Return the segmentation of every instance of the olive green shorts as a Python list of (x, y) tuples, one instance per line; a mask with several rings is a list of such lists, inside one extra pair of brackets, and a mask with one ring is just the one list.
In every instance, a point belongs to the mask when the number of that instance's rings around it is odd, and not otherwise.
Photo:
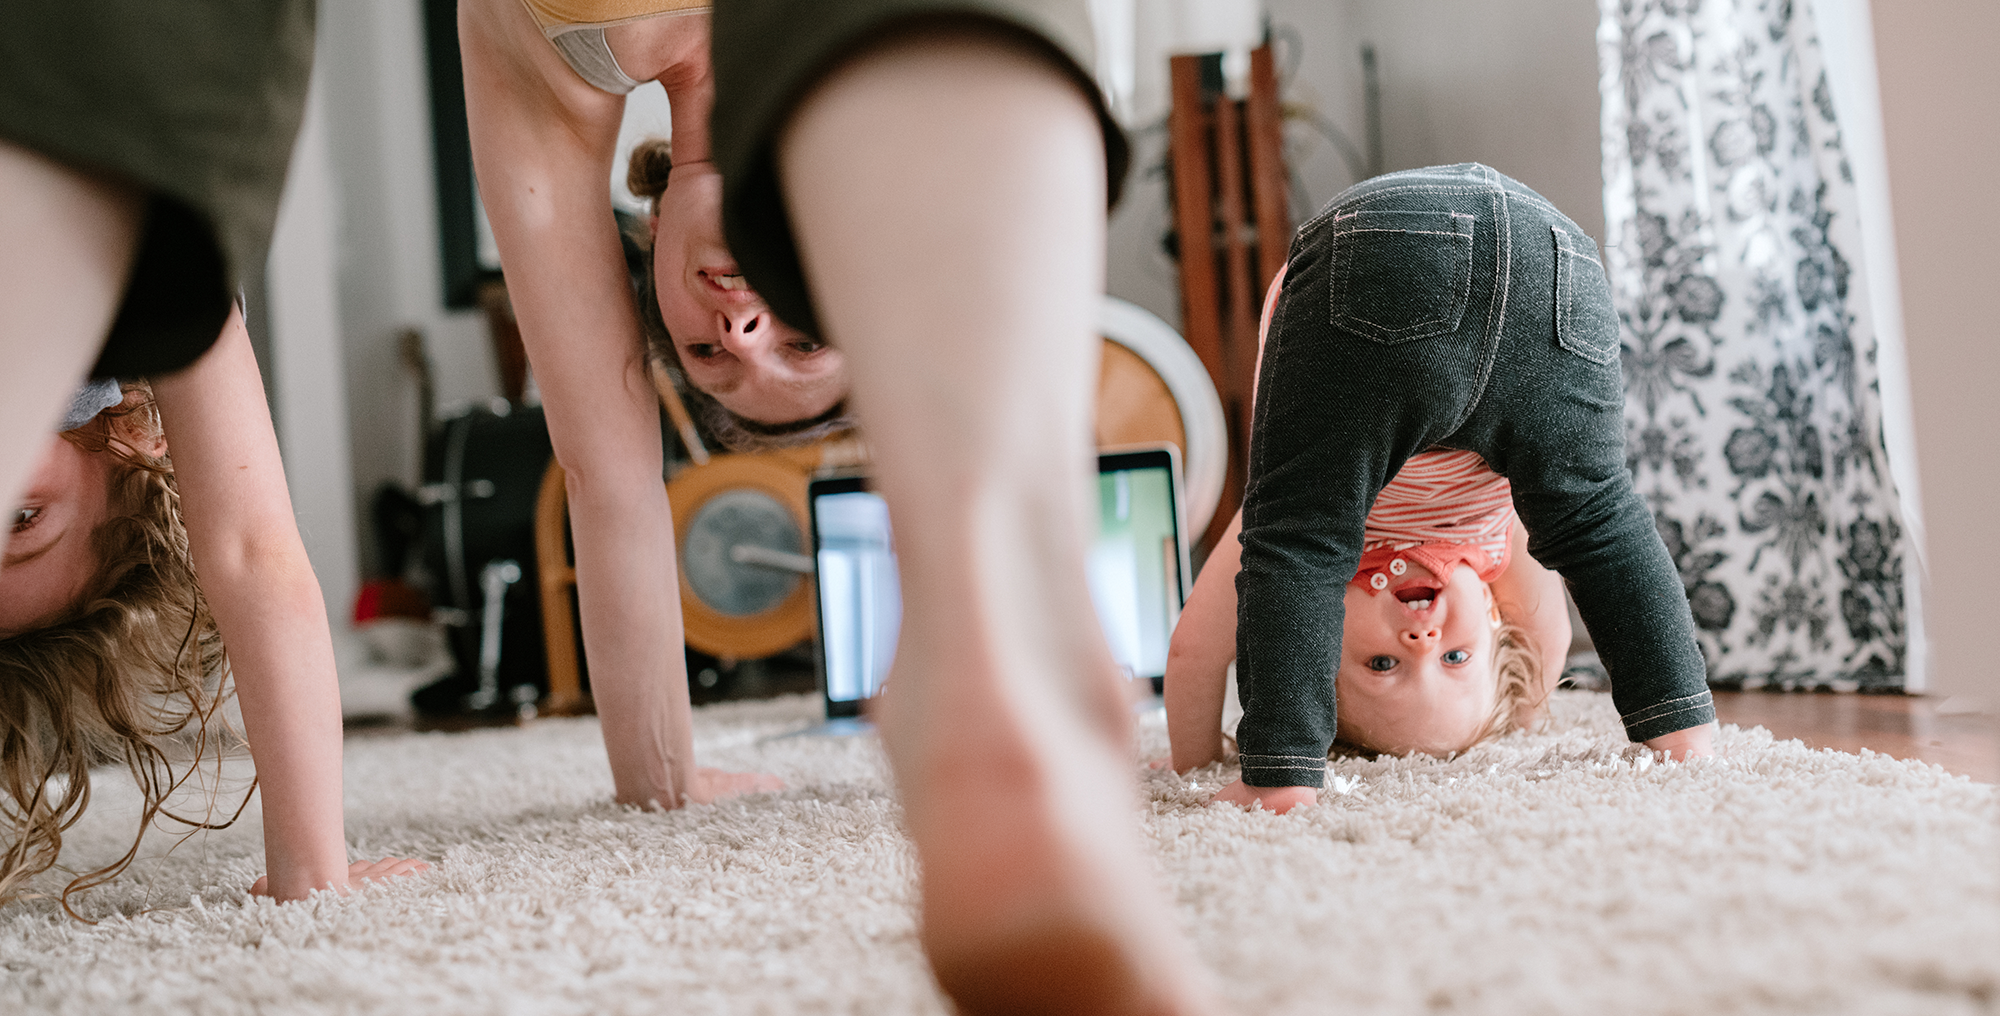
[(313, 46), (315, 5), (313, 0), (9, 0), (0, 6), (0, 138), (83, 170), (131, 184), (148, 196), (145, 219), (126, 294), (94, 373), (98, 376), (140, 376), (170, 372), (194, 361), (217, 337), (241, 284), (262, 272), (290, 154), (301, 121)]
[(844, 57), (913, 22), (981, 22), (1035, 44), (1075, 77), (1095, 106), (1104, 134), (1110, 199), (1115, 205), (1129, 161), (1127, 144), (1091, 74), (1093, 36), (1085, 0), (842, 0), (832, 3), (791, 0), (716, 0), (713, 16), (712, 56), (716, 94), (710, 123), (714, 160), (724, 179), (724, 230), (731, 250), (747, 279), (780, 318), (809, 334), (820, 334), (782, 197), (775, 162), (776, 137), (796, 102)]

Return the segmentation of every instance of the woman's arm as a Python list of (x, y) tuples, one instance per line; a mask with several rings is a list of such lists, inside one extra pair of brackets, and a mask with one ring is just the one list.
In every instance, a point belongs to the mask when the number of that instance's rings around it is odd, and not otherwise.
[(351, 876), (386, 876), (424, 869), (422, 862), (396, 860), (349, 866), (343, 829), (341, 707), (327, 617), (319, 588), (298, 532), (258, 369), (239, 313), (233, 313), (216, 344), (195, 364), (152, 385), (174, 467), (195, 570), (224, 641), (261, 789), (267, 872), (259, 887), (279, 899), (298, 899), (317, 889), (346, 890)]
[(1530, 635), (1540, 660), (1541, 687), (1533, 697), (1534, 707), (1516, 716), (1516, 726), (1526, 730), (1539, 716), (1549, 694), (1561, 678), (1573, 636), (1561, 578), (1534, 559), (1527, 550), (1527, 532), (1517, 517), (1510, 532), (1510, 566), (1490, 584), (1503, 620), (1523, 628)]
[[(468, 0), (458, 8), (472, 150), (481, 193), (505, 265), (510, 296), (542, 397), (556, 456), (566, 473), (583, 636), (618, 801), (674, 808), (686, 800), (705, 800), (728, 781), (695, 771), (671, 515), (664, 492), (657, 398), (650, 384), (625, 263), (611, 212), (609, 176), (624, 100), (586, 85), (562, 63), (518, 0)], [(706, 110), (681, 101), (674, 108), (677, 155), (705, 148)]]

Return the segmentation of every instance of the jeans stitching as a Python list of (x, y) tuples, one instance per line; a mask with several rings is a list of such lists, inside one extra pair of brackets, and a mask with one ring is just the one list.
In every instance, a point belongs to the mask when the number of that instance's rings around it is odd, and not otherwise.
[[(1395, 345), (1432, 338), (1455, 331), (1470, 297), (1470, 281), (1474, 258), (1472, 248), (1476, 235), (1477, 217), (1454, 211), (1447, 213), (1454, 223), (1467, 219), (1465, 231), (1406, 230), (1359, 226), (1336, 230), (1327, 243), (1336, 252), (1340, 249), (1334, 244), (1339, 238), (1361, 233), (1408, 234), (1450, 237), (1453, 241), (1453, 251), (1460, 269), (1452, 283), (1453, 291), (1452, 303), (1458, 310), (1456, 319), (1437, 318), (1395, 329), (1344, 314), (1339, 306), (1345, 299), (1348, 280), (1338, 253), (1329, 259), (1329, 304), (1336, 304), (1330, 310), (1329, 324), (1358, 332), (1372, 341), (1385, 345)], [(1339, 219), (1354, 219), (1365, 210), (1358, 208)], [(1342, 288), (1336, 295), (1333, 287), (1337, 282)]]
[[(1509, 299), (1512, 254), (1511, 213), (1506, 190), (1495, 182), (1475, 193), (1485, 197), (1493, 214), (1495, 229), (1497, 280), (1490, 302), (1484, 341), (1486, 345), (1479, 362), (1478, 375), (1459, 414), (1443, 432), (1447, 435), (1455, 433), (1470, 420), (1481, 404), (1493, 371), (1505, 323), (1507, 304)], [(1491, 177), (1498, 174), (1481, 166)], [(1468, 265), (1468, 290), (1470, 270)]]
[(1603, 366), (1613, 362), (1617, 354), (1616, 345), (1601, 349), (1578, 336), (1575, 323), (1576, 285), (1577, 267), (1571, 262), (1580, 260), (1602, 269), (1597, 259), (1579, 253), (1577, 238), (1559, 225), (1551, 224), (1556, 254), (1555, 265), (1557, 280), (1556, 295), (1558, 302), (1556, 318), (1558, 343), (1565, 350), (1589, 362)]
[(1551, 226), (1555, 239), (1557, 264), (1561, 266), (1557, 272), (1558, 326), (1558, 336), (1568, 336), (1573, 332), (1574, 290), (1574, 276), (1562, 259), (1567, 255), (1566, 234), (1559, 227)]
[(1329, 207), (1300, 227), (1295, 237), (1294, 247), (1310, 234), (1315, 234), (1327, 224), (1350, 217), (1378, 198), (1414, 192), (1465, 195), (1489, 195), (1494, 188), (1482, 185), (1459, 186), (1409, 184), (1369, 191), (1364, 195)]
[(1644, 722), (1682, 713), (1696, 711), (1707, 705), (1712, 705), (1713, 698), (1712, 691), (1704, 690), (1699, 693), (1654, 704), (1631, 714), (1621, 715), (1621, 721), (1628, 727)]

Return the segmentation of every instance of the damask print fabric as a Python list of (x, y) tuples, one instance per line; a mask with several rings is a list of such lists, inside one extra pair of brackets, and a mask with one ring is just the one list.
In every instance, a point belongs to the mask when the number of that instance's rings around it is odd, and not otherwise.
[(1905, 531), (1881, 433), (1875, 353), (1858, 261), (1857, 200), (1808, 4), (1785, 0), (1600, 0), (1600, 50), (1609, 271), (1620, 320), (1626, 400), (1628, 464), (1684, 580), (1713, 685), (1886, 690), (1903, 687), (1908, 650)]

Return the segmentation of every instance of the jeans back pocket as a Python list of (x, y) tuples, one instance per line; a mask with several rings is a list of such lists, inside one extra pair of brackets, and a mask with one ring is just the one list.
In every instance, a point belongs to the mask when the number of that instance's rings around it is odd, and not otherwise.
[(1591, 362), (1603, 365), (1615, 362), (1621, 354), (1618, 321), (1606, 276), (1598, 260), (1595, 243), (1586, 237), (1552, 225), (1555, 250), (1555, 328), (1558, 345)]
[(1471, 285), (1474, 216), (1444, 211), (1361, 211), (1337, 218), (1331, 240), (1331, 324), (1384, 344), (1398, 344), (1455, 332), (1466, 309)]

